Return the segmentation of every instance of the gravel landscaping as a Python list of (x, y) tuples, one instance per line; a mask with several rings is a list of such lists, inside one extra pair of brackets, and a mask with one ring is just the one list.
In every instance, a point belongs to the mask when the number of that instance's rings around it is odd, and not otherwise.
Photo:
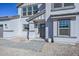
[(73, 45), (68, 44), (54, 43), (47, 43), (43, 41), (34, 41), (36, 40), (28, 41), (18, 42), (18, 43), (7, 40), (0, 40), (0, 56), (79, 56), (79, 44)]

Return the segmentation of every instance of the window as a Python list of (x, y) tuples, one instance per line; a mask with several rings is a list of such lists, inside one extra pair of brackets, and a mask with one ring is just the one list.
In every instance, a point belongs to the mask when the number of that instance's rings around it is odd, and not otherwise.
[(23, 31), (25, 31), (29, 29), (29, 25), (27, 24), (23, 24)]
[(38, 26), (38, 24), (36, 22), (34, 25), (34, 28), (37, 28)]
[(33, 14), (36, 14), (38, 11), (38, 6), (37, 5), (33, 5)]
[(23, 7), (23, 16), (26, 16), (26, 7)]
[(62, 7), (62, 3), (54, 3), (54, 8), (58, 8)]
[(74, 3), (64, 3), (64, 7), (69, 6), (74, 6)]
[(70, 19), (63, 19), (59, 20), (59, 35), (63, 35), (70, 36)]
[(36, 4), (34, 5), (29, 5), (25, 7), (21, 8), (24, 10), (22, 10), (23, 12), (23, 16), (29, 15), (27, 16), (35, 14), (38, 12), (38, 5)]
[(6, 23), (5, 26), (6, 30), (8, 27)]
[(30, 6), (28, 6), (28, 15), (32, 15), (32, 7)]
[(71, 9), (75, 8), (74, 3), (52, 3), (51, 6), (51, 11), (56, 11), (60, 10)]
[(60, 20), (59, 23), (59, 27), (62, 28), (69, 28), (70, 26), (70, 21), (68, 20)]

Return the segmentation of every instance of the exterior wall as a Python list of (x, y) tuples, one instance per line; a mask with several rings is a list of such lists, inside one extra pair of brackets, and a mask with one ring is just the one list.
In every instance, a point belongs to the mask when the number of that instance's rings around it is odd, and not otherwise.
[(22, 14), (22, 8), (20, 6), (18, 9), (18, 14), (21, 18)]
[(35, 30), (33, 21), (30, 21), (32, 22), (28, 22), (30, 23), (29, 26), (29, 39), (31, 39), (31, 40), (35, 38), (36, 34), (35, 36)]
[(47, 40), (49, 37), (49, 27), (48, 29), (49, 24), (48, 20), (50, 20), (51, 8), (51, 4), (50, 3), (46, 3), (46, 14), (45, 18), (46, 26), (46, 32), (45, 30), (46, 34), (45, 36), (46, 38)]
[(52, 24), (53, 22), (53, 35), (51, 36), (57, 36), (57, 21), (53, 21)]
[(77, 15), (76, 18), (76, 31), (77, 41), (79, 44), (79, 15)]
[[(76, 15), (76, 19), (75, 20), (71, 20), (71, 27), (70, 31), (71, 29), (70, 34), (71, 37), (58, 37), (57, 34), (57, 30), (58, 32), (57, 27), (57, 21), (54, 21), (53, 24), (53, 36), (52, 34), (54, 42), (63, 42), (63, 43), (67, 42), (65, 43), (70, 42), (68, 43), (73, 42), (77, 43), (77, 40), (79, 43), (79, 25), (78, 27), (79, 23), (78, 24), (79, 20), (79, 15)], [(66, 14), (70, 13), (79, 12), (79, 4), (77, 3), (75, 3), (75, 8), (73, 9), (60, 10), (56, 11), (51, 11), (51, 15), (55, 15)]]
[[(45, 19), (46, 25), (46, 29), (45, 27), (46, 31), (45, 29), (46, 34), (46, 36), (45, 34), (46, 39), (53, 38), (54, 42), (64, 42), (62, 43), (69, 42), (67, 43), (74, 42), (78, 42), (79, 40), (79, 15), (76, 15), (76, 19), (75, 20), (71, 20), (71, 27), (70, 31), (71, 29), (70, 33), (71, 37), (61, 37), (57, 36), (57, 30), (58, 32), (57, 27), (57, 21), (53, 21), (50, 17), (52, 15), (57, 15), (70, 13), (77, 12), (79, 12), (79, 4), (77, 3), (75, 3), (75, 8), (74, 9), (70, 9), (66, 10), (68, 9), (64, 10), (52, 11), (51, 10), (51, 3), (46, 3), (46, 9), (45, 7), (46, 11), (46, 14), (45, 15), (41, 15), (41, 16), (36, 18), (37, 20), (44, 19)], [(39, 30), (36, 28), (34, 28), (34, 24), (33, 21), (30, 21), (29, 24), (29, 39), (34, 40), (36, 38), (37, 34), (36, 32)], [(27, 24), (29, 23), (24, 20), (22, 20), (23, 19), (27, 19), (25, 18), (21, 18), (21, 23), (22, 24)], [(27, 35), (27, 31), (22, 31), (21, 33), (25, 38)], [(18, 13), (21, 17), (22, 13), (21, 8), (18, 9)], [(40, 10), (42, 10), (41, 4), (37, 7), (41, 8)], [(18, 23), (18, 20), (17, 21)], [(14, 26), (13, 25), (13, 27), (14, 27)], [(16, 26), (15, 25), (15, 27), (16, 27)], [(20, 29), (20, 28), (19, 27), (19, 29)], [(18, 32), (18, 29), (17, 30)], [(15, 31), (15, 33), (16, 33), (16, 32)], [(7, 35), (6, 34), (6, 36), (7, 36)], [(9, 36), (9, 35), (8, 34), (8, 36)]]
[[(21, 32), (20, 33), (22, 37), (27, 38), (27, 31), (23, 31), (23, 24), (28, 24), (28, 22), (26, 21), (27, 18), (22, 18), (20, 19), (20, 25), (19, 26), (20, 26), (20, 28), (17, 28), (16, 33), (17, 36), (18, 36), (17, 33), (19, 29), (20, 29)], [(18, 23), (18, 20), (17, 20), (17, 23)], [(18, 27), (18, 24), (17, 27)], [(20, 26), (21, 25), (21, 26)]]
[[(3, 38), (6, 39), (10, 39), (19, 35), (17, 35), (18, 31), (18, 28), (19, 30), (18, 25), (18, 19), (14, 19), (12, 20), (0, 21), (0, 24), (3, 24)], [(22, 29), (21, 33), (22, 37), (27, 38), (27, 31), (23, 31), (23, 25), (24, 24), (28, 24), (25, 19), (27, 18), (23, 18), (22, 17), (21, 22), (22, 27), (19, 28), (22, 28)], [(6, 29), (5, 24), (7, 24), (7, 28)]]
[[(16, 24), (16, 19), (12, 20), (4, 21), (0, 21), (0, 24), (3, 24), (3, 38), (10, 38), (14, 36), (15, 34), (16, 29), (17, 27), (16, 28), (17, 22)], [(5, 24), (7, 24), (7, 28), (6, 29)]]
[(62, 36), (64, 37), (58, 36), (57, 31), (58, 33), (58, 29), (56, 28), (58, 28), (57, 21), (54, 21), (53, 24), (53, 28), (54, 30), (53, 31), (54, 35), (53, 33), (53, 38), (54, 42), (59, 42), (68, 43), (72, 42), (71, 43), (75, 42), (75, 43), (79, 40), (77, 39), (76, 26), (76, 20), (78, 19), (75, 19), (70, 21), (71, 22), (70, 29), (70, 37), (66, 37)]
[(60, 10), (56, 11), (51, 11), (51, 15), (55, 15), (64, 14), (70, 13), (79, 12), (79, 4), (77, 3), (75, 3), (75, 8), (71, 9)]

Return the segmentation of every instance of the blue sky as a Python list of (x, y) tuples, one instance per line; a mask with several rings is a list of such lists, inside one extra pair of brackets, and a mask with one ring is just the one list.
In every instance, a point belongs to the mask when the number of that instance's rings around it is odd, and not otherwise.
[(0, 16), (12, 16), (17, 15), (17, 10), (16, 3), (0, 3)]

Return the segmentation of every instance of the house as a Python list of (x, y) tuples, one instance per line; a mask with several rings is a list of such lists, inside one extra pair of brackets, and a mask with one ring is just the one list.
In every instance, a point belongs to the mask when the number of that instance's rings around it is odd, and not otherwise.
[[(78, 43), (79, 41), (79, 4), (77, 3), (21, 3), (17, 5), (18, 11), (18, 13), (19, 17), (14, 19), (14, 16), (13, 18), (9, 18), (9, 17), (7, 18), (11, 20), (0, 21), (0, 25), (1, 23), (0, 28), (1, 29), (0, 32), (1, 32), (0, 37), (2, 36), (4, 38), (6, 38), (11, 37), (11, 38), (16, 36), (21, 37), (27, 38), (25, 39), (28, 40), (42, 40), (54, 42), (73, 43)], [(10, 26), (10, 31), (8, 27)], [(4, 31), (9, 30), (6, 32)], [(3, 32), (3, 35), (2, 34)]]

